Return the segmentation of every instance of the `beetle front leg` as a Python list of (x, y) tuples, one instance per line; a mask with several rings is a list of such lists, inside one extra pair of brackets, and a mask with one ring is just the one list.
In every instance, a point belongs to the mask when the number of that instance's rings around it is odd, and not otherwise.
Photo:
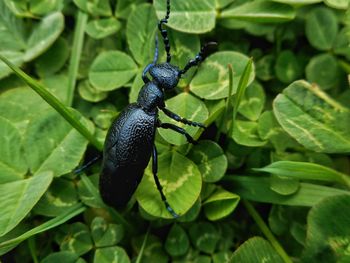
[(185, 136), (188, 142), (193, 144), (197, 144), (197, 143), (192, 137), (192, 136), (187, 133), (186, 130), (173, 124), (169, 123), (159, 123), (159, 127), (166, 129), (170, 129), (175, 131)]
[(181, 117), (175, 113), (164, 107), (162, 107), (161, 110), (169, 117), (179, 122), (181, 122), (185, 124), (197, 127), (206, 128), (203, 123), (194, 122)]
[(175, 212), (171, 207), (167, 201), (165, 196), (162, 190), (162, 187), (159, 181), (159, 179), (157, 175), (158, 169), (158, 156), (157, 152), (156, 147), (157, 146), (153, 145), (152, 156), (152, 170), (155, 182), (158, 190), (161, 196), (161, 198), (164, 203), (166, 208), (169, 212), (174, 218), (178, 218), (179, 216), (179, 215), (175, 213)]

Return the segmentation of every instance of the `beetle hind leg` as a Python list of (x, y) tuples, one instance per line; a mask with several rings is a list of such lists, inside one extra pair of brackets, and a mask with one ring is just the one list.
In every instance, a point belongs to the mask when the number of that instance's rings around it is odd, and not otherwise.
[(161, 196), (161, 198), (164, 203), (167, 210), (174, 218), (178, 218), (179, 216), (171, 207), (167, 201), (165, 196), (162, 190), (162, 187), (159, 181), (159, 179), (157, 175), (158, 169), (158, 156), (157, 152), (156, 147), (157, 146), (153, 145), (152, 156), (152, 170), (155, 182), (158, 190)]
[(185, 136), (188, 142), (193, 144), (197, 144), (197, 141), (192, 138), (192, 136), (187, 133), (186, 130), (173, 124), (169, 123), (161, 123), (160, 122), (159, 127), (166, 129), (170, 129), (175, 131)]

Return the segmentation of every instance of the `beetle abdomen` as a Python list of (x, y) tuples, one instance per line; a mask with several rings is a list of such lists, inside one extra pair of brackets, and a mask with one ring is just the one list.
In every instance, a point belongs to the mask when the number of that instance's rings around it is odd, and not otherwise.
[(155, 127), (156, 115), (149, 114), (144, 111), (136, 104), (131, 104), (124, 110), (112, 124), (107, 135), (104, 150), (102, 169), (100, 177), (100, 192), (104, 202), (112, 206), (119, 208), (126, 205), (135, 191), (142, 178), (145, 169), (150, 159), (153, 145)]

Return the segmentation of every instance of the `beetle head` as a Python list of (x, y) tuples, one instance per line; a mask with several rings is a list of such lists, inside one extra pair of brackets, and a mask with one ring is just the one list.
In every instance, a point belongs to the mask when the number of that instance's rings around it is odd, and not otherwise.
[(169, 63), (163, 63), (161, 64), (157, 64), (151, 67), (149, 71), (150, 75), (152, 76), (154, 80), (161, 89), (168, 90), (172, 89), (176, 87), (179, 81), (180, 75), (180, 70), (178, 67), (174, 66)]

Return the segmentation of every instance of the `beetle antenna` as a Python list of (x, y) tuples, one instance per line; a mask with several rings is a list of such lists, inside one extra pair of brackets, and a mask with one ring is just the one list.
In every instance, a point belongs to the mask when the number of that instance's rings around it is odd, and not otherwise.
[(171, 60), (170, 47), (170, 45), (167, 30), (162, 27), (164, 23), (165, 25), (168, 21), (170, 13), (170, 0), (167, 0), (167, 8), (165, 17), (158, 22), (158, 28), (161, 34), (162, 34), (163, 40), (165, 47), (165, 48), (167, 55), (167, 60), (168, 64)]
[(158, 36), (156, 33), (155, 38), (155, 51), (153, 60), (153, 64), (156, 64), (159, 56), (159, 49), (158, 40)]
[(179, 77), (184, 74), (192, 67), (196, 66), (206, 58), (207, 53), (206, 51), (209, 46), (215, 46), (218, 44), (215, 42), (209, 42), (202, 46), (202, 47), (200, 51), (195, 57), (195, 58), (190, 60), (186, 65), (183, 70), (180, 70), (179, 75)]

